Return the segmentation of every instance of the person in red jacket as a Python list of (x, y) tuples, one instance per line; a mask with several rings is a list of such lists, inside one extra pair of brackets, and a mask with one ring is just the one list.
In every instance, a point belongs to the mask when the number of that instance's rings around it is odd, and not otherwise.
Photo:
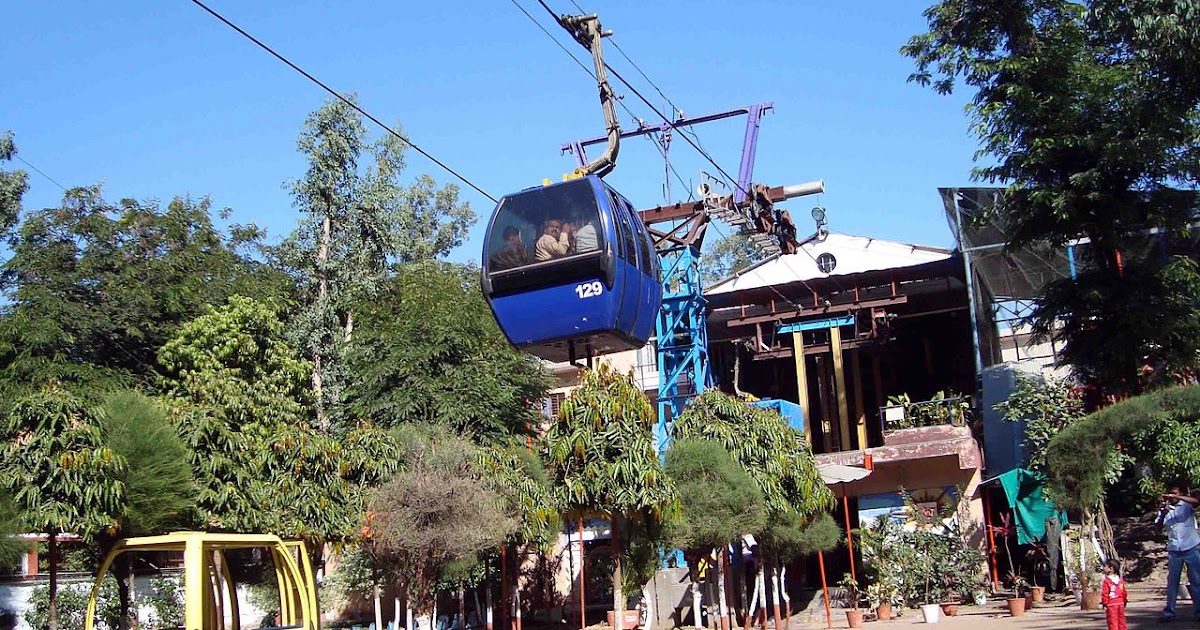
[(1118, 562), (1114, 560), (1107, 560), (1103, 566), (1105, 575), (1101, 587), (1101, 601), (1106, 611), (1107, 624), (1108, 630), (1127, 630), (1125, 608), (1128, 597), (1126, 586), (1120, 574), (1120, 568)]

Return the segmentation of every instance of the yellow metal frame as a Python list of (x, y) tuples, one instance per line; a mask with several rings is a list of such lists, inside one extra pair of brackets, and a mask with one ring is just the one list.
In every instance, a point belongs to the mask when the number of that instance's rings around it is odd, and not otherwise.
[[(260, 548), (269, 551), (274, 562), (281, 600), (279, 627), (300, 630), (321, 630), (313, 571), (304, 544), (299, 541), (284, 541), (275, 535), (195, 532), (179, 532), (166, 535), (125, 539), (117, 543), (101, 565), (87, 605), (84, 630), (94, 630), (96, 609), (100, 586), (116, 558), (124, 553), (153, 551), (180, 552), (184, 553), (185, 630), (241, 630), (235, 586), (223, 553), (228, 550)], [(232, 618), (230, 626), (225, 624), (226, 603)]]

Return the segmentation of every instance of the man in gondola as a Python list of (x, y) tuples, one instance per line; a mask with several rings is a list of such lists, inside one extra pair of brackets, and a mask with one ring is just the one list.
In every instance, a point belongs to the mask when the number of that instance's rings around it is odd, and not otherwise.
[(550, 219), (544, 223), (543, 233), (538, 239), (535, 246), (535, 259), (540, 262), (562, 257), (567, 255), (571, 251), (573, 229), (564, 230), (562, 222), (556, 219)]
[(501, 270), (515, 268), (528, 264), (530, 260), (528, 251), (521, 237), (519, 229), (514, 226), (510, 225), (503, 230), (504, 246), (492, 255), (490, 262), (493, 270)]

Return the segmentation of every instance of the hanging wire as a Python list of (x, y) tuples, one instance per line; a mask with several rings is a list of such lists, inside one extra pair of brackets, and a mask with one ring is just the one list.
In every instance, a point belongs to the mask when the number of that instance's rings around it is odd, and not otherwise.
[(303, 76), (374, 123), (381, 128), (465, 184), (493, 202), (497, 202), (497, 198), (488, 193), (454, 169), (431, 154), (366, 111), (358, 105), (345, 97), (290, 60), (206, 5), (200, 0), (190, 0), (195, 4), (223, 23)]

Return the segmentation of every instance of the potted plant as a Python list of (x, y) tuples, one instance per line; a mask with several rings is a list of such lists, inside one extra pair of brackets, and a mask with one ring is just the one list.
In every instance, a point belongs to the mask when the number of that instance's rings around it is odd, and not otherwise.
[(893, 603), (897, 600), (899, 593), (899, 587), (894, 580), (875, 581), (867, 587), (865, 591), (869, 607), (874, 608), (878, 621), (887, 621), (892, 619), (893, 613)]
[(1040, 543), (1034, 543), (1026, 553), (1026, 558), (1029, 562), (1031, 566), (1032, 584), (1030, 588), (1033, 603), (1040, 603), (1044, 601), (1045, 587), (1038, 585), (1037, 578), (1039, 571), (1048, 570), (1049, 564), (1049, 557), (1045, 545)]
[(844, 591), (847, 621), (850, 628), (862, 627), (864, 611), (858, 608), (862, 597), (862, 592), (856, 580), (847, 572), (838, 584)]
[(1028, 583), (1022, 575), (1010, 574), (1009, 579), (1015, 596), (1005, 599), (1011, 616), (1022, 616), (1026, 610), (1027, 604), (1026, 596), (1028, 588)]

